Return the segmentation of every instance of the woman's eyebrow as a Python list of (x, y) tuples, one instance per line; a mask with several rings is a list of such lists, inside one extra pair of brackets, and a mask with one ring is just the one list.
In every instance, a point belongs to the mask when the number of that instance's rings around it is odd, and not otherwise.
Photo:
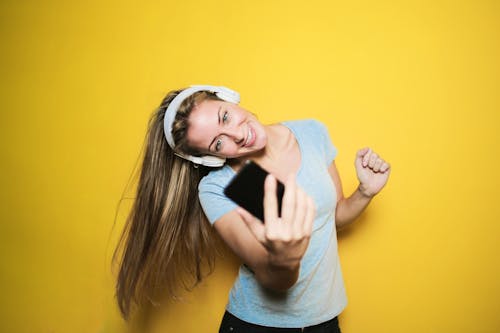
[[(218, 113), (217, 111), (218, 119), (218, 125), (220, 125), (221, 119), (221, 110), (222, 106), (223, 105), (219, 106)], [(214, 137), (214, 138), (211, 143), (210, 143), (208, 147), (208, 151), (212, 150), (210, 148), (215, 141), (217, 137)]]

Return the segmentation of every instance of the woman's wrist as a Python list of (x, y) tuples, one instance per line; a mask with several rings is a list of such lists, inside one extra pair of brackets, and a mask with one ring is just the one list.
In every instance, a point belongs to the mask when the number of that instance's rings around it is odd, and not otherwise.
[(275, 291), (282, 292), (286, 291), (294, 285), (298, 279), (300, 267), (300, 261), (296, 263), (288, 262), (287, 264), (281, 263), (273, 263), (269, 262), (266, 268), (261, 272), (260, 277), (257, 278), (261, 284), (263, 284), (265, 287)]
[(272, 255), (269, 259), (268, 264), (270, 269), (276, 271), (294, 271), (298, 269), (299, 269), (301, 260), (299, 259), (293, 258), (286, 258), (288, 259), (274, 257), (273, 259)]
[(375, 193), (371, 193), (364, 187), (362, 183), (360, 183), (357, 188), (357, 190), (362, 196), (366, 198), (371, 199), (375, 196)]

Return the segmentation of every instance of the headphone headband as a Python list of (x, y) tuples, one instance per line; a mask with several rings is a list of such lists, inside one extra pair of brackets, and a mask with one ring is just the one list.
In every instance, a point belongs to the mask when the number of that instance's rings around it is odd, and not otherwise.
[[(200, 85), (192, 85), (179, 93), (170, 103), (165, 113), (164, 120), (164, 133), (169, 146), (175, 151), (175, 143), (172, 134), (172, 127), (177, 111), (184, 100), (193, 94), (200, 91), (207, 91), (215, 93), (221, 99), (236, 104), (238, 104), (240, 100), (240, 96), (237, 92), (222, 86)], [(225, 158), (220, 158), (215, 156), (207, 155), (199, 157), (182, 154), (176, 151), (175, 154), (196, 164), (199, 164), (211, 167), (218, 167), (224, 165), (225, 161)]]

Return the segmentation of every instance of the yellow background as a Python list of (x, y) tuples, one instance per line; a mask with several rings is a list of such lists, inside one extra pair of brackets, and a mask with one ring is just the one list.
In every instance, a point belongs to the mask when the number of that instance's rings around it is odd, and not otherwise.
[[(167, 91), (194, 83), (223, 84), (242, 93), (242, 106), (256, 113), (263, 122), (314, 117), (325, 122), (339, 151), (337, 162), (347, 195), (357, 186), (353, 162), (356, 150), (367, 144), (393, 165), (389, 183), (355, 225), (339, 233), (339, 250), (350, 304), (339, 319), (344, 333), (377, 332), (500, 332), (500, 249), (499, 159), (500, 8), (499, 1), (193, 1), (4, 1), (0, 3), (1, 68), (0, 135), (2, 158), (0, 169), (0, 268), (0, 332), (73, 332), (126, 332), (113, 298), (114, 279), (109, 261), (131, 200), (121, 201), (114, 230), (113, 223), (120, 198), (134, 193), (130, 178), (143, 143), (147, 120)], [(216, 332), (236, 267), (237, 260), (228, 254), (217, 263), (216, 273), (179, 304), (165, 306), (152, 315), (142, 332)]]

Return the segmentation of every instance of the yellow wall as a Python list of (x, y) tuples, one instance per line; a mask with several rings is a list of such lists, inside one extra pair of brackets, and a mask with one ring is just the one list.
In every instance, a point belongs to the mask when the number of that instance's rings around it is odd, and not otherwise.
[[(129, 205), (126, 200), (119, 211), (117, 226), (112, 229), (117, 204), (126, 186), (140, 151), (148, 117), (168, 90), (194, 83), (224, 84), (237, 90), (242, 94), (242, 105), (258, 114), (263, 122), (312, 117), (324, 120), (339, 151), (337, 162), (347, 195), (355, 188), (354, 155), (357, 149), (369, 144), (394, 166), (389, 184), (354, 226), (340, 233), (339, 249), (350, 304), (340, 318), (343, 332), (500, 332), (500, 255), (499, 155), (500, 7), (497, 1), (194, 1), (20, 1), (0, 1), (1, 70), (0, 127), (1, 162), (0, 238), (0, 332), (124, 332), (113, 298), (113, 279), (108, 262)], [(182, 303), (159, 309), (149, 322), (151, 332), (215, 332), (236, 267), (236, 258), (229, 256), (218, 263), (216, 273)]]

